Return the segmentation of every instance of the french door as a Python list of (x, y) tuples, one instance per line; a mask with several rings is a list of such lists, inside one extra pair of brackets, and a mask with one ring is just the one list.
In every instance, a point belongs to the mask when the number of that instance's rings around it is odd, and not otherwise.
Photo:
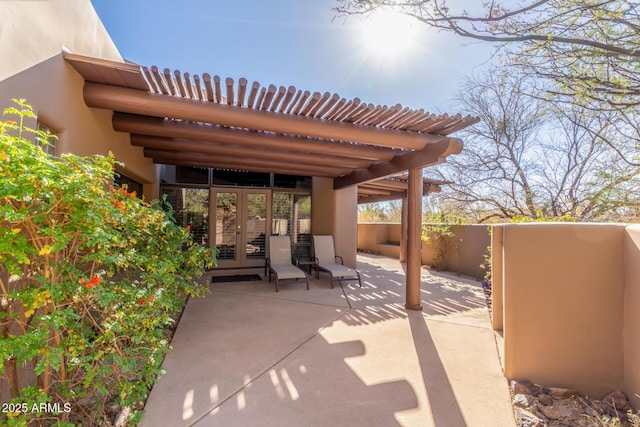
[(266, 236), (270, 234), (271, 216), (271, 190), (224, 188), (211, 187), (210, 217), (214, 220), (210, 223), (211, 231), (211, 243), (218, 251), (218, 267), (225, 268), (260, 267), (264, 266), (266, 254)]

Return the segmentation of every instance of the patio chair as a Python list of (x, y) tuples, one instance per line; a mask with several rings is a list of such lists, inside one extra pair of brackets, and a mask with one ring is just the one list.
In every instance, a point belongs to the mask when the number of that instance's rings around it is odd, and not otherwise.
[(344, 266), (342, 257), (335, 255), (334, 241), (333, 236), (329, 235), (313, 235), (314, 263), (313, 267), (316, 271), (316, 277), (318, 280), (320, 270), (329, 272), (331, 280), (331, 288), (334, 288), (334, 278), (340, 282), (348, 280), (358, 280), (360, 287), (362, 287), (360, 271)]
[(268, 276), (270, 283), (272, 272), (275, 276), (275, 288), (277, 293), (279, 290), (279, 280), (292, 279), (305, 279), (307, 290), (309, 290), (309, 280), (307, 274), (302, 270), (292, 264), (291, 247), (290, 236), (268, 236), (269, 256), (265, 261), (265, 276), (268, 270)]

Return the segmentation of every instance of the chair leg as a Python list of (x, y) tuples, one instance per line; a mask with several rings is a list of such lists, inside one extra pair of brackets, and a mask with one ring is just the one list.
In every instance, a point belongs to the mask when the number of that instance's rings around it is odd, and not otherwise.
[(332, 273), (330, 271), (329, 275), (330, 273), (331, 289), (335, 288), (334, 287), (334, 278)]
[(305, 274), (306, 283), (307, 289), (308, 290), (310, 289), (309, 284), (309, 280), (308, 275)]
[(276, 292), (279, 292), (279, 285), (278, 276), (276, 273), (275, 278), (275, 284)]
[(356, 271), (357, 273), (359, 284), (362, 289), (362, 284), (361, 275), (359, 271)]

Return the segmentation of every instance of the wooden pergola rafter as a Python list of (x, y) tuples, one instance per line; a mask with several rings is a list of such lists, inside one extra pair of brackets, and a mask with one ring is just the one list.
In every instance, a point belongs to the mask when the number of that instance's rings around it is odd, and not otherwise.
[(260, 85), (242, 78), (236, 81), (206, 74), (201, 76), (126, 63), (114, 62), (65, 53), (65, 58), (85, 79), (84, 97), (87, 106), (112, 110), (114, 130), (131, 133), (131, 144), (145, 148), (144, 153), (158, 163), (165, 162), (198, 165), (207, 164), (213, 168), (233, 167), (239, 170), (256, 171), (267, 166), (278, 168), (285, 162), (304, 171), (306, 175), (332, 177), (336, 189), (361, 184), (418, 167), (425, 167), (442, 161), (449, 155), (457, 153), (462, 149), (462, 142), (449, 134), (477, 122), (477, 118), (458, 115), (437, 115), (396, 105), (389, 107), (364, 103), (358, 98), (348, 100), (336, 94), (304, 91), (291, 86)]
[[(389, 107), (364, 103), (358, 98), (348, 100), (336, 94), (304, 91), (291, 86), (260, 85), (242, 78), (236, 81), (206, 74), (202, 76), (99, 59), (64, 53), (65, 60), (85, 78), (84, 99), (87, 106), (113, 111), (113, 130), (130, 133), (130, 144), (141, 147), (143, 153), (156, 163), (227, 169), (254, 172), (268, 172), (332, 178), (335, 190), (353, 186), (360, 188), (359, 201), (402, 199), (407, 201), (407, 309), (420, 309), (420, 240), (421, 202), (423, 194), (440, 189), (438, 183), (424, 182), (421, 168), (443, 162), (448, 156), (462, 151), (462, 141), (449, 135), (477, 122), (479, 118), (457, 115), (437, 115), (421, 110), (413, 110), (398, 104)], [(401, 173), (407, 173), (406, 178), (397, 178)]]

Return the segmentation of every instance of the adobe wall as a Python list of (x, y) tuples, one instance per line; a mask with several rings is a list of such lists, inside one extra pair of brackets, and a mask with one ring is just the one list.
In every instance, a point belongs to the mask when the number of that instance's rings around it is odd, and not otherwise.
[[(446, 259), (447, 263), (447, 270), (471, 277), (482, 279), (486, 272), (480, 267), (484, 262), (484, 255), (489, 254), (487, 248), (491, 243), (489, 230), (486, 225), (469, 224), (469, 225), (452, 226), (451, 230), (455, 235), (449, 238), (450, 244)], [(432, 256), (428, 263), (434, 258)], [(422, 246), (431, 246), (427, 244)]]
[(98, 57), (122, 62), (121, 56), (96, 13), (89, 0), (48, 0), (46, 1), (0, 1), (0, 17), (3, 17), (0, 29), (0, 50), (2, 57), (0, 64), (0, 81), (12, 76), (60, 53), (63, 46), (77, 54)]
[[(117, 161), (124, 163), (124, 174), (145, 184), (144, 195), (147, 200), (159, 197), (156, 184), (156, 168), (151, 160), (143, 156), (142, 148), (131, 146), (128, 133), (115, 132), (112, 127), (110, 111), (90, 108), (85, 105), (82, 92), (84, 80), (63, 58), (62, 53), (57, 55), (33, 66), (20, 73), (0, 82), (0, 102), (1, 110), (13, 104), (11, 98), (24, 98), (32, 106), (40, 121), (44, 123), (57, 133), (56, 154), (71, 153), (83, 156), (98, 154), (103, 155), (113, 152)], [(37, 125), (33, 119), (25, 124), (34, 129)]]
[(504, 319), (504, 305), (503, 260), (503, 246), (502, 242), (503, 236), (503, 225), (493, 225), (491, 235), (491, 268), (492, 310), (492, 326), (495, 331), (503, 331)]
[(624, 238), (625, 262), (624, 321), (624, 330), (623, 334), (624, 342), (624, 389), (635, 408), (640, 408), (640, 225), (627, 226)]
[[(487, 248), (490, 244), (490, 235), (486, 226), (482, 225), (462, 225), (451, 227), (455, 235), (449, 239), (449, 247), (447, 251), (446, 262), (447, 266), (446, 270), (467, 276), (477, 278), (484, 278), (485, 271), (479, 267), (484, 261), (483, 255), (487, 253)], [(399, 258), (400, 223), (359, 223), (358, 228), (358, 250), (372, 251), (385, 256)], [(434, 247), (430, 243), (423, 241), (421, 255), (422, 263), (429, 266), (436, 254)]]
[[(3, 59), (0, 63), (0, 110), (13, 105), (11, 98), (25, 99), (33, 108), (39, 120), (56, 132), (59, 138), (56, 142), (56, 154), (71, 153), (83, 156), (97, 154), (106, 155), (110, 151), (114, 153), (117, 161), (124, 163), (122, 173), (144, 184), (144, 195), (147, 200), (158, 197), (158, 171), (150, 159), (144, 158), (141, 148), (130, 146), (128, 134), (113, 131), (110, 111), (89, 108), (85, 105), (82, 92), (84, 80), (62, 57), (63, 46), (75, 53), (122, 61), (121, 57), (88, 0), (50, 0), (45, 2), (23, 1), (0, 2), (0, 16), (11, 16), (2, 22), (2, 33), (0, 39), (0, 50), (3, 54)], [(35, 129), (37, 120), (31, 120), (25, 124)]]
[(400, 224), (394, 223), (358, 223), (357, 244), (358, 250), (371, 251), (388, 257), (399, 258), (400, 248), (399, 244), (400, 234)]
[(318, 235), (328, 234), (334, 236), (334, 240), (336, 255), (342, 256), (345, 265), (355, 268), (357, 251), (357, 190), (356, 186), (338, 190), (333, 190), (333, 179), (314, 177), (312, 181), (312, 225), (312, 233)]
[(539, 223), (503, 225), (503, 237), (504, 351), (505, 374), (510, 379), (527, 379), (546, 386), (571, 387), (587, 395), (599, 398), (607, 392), (622, 389), (624, 384), (623, 345), (625, 262), (623, 239), (625, 231), (624, 226), (612, 224)]

